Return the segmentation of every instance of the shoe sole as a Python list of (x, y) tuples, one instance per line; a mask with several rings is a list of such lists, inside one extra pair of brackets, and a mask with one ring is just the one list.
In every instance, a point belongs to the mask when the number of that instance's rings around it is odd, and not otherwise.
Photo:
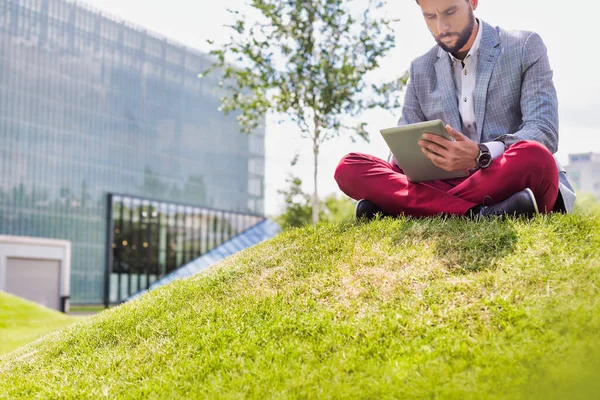
[(366, 200), (364, 199), (362, 199), (358, 201), (355, 206), (355, 217), (358, 221), (359, 220), (364, 216), (364, 214), (359, 216), (358, 212), (360, 204)]
[[(382, 218), (390, 215), (386, 213), (375, 205), (371, 204), (366, 206), (372, 209), (364, 210), (359, 215), (359, 210), (361, 206), (364, 202), (370, 203), (368, 199), (362, 199), (357, 202), (355, 209), (355, 218), (358, 220), (365, 218), (369, 221), (375, 219), (378, 215)], [(377, 210), (373, 210), (374, 207)]]
[(527, 188), (525, 190), (526, 192), (529, 196), (534, 206), (535, 214), (539, 214), (539, 210), (537, 204), (536, 199), (531, 189)]

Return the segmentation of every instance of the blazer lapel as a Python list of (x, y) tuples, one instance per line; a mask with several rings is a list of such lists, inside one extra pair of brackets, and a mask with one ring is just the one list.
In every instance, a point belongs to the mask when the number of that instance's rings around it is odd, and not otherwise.
[(489, 83), (497, 60), (500, 53), (500, 44), (498, 34), (494, 28), (482, 21), (483, 30), (479, 53), (479, 59), (477, 69), (476, 83), (474, 93), (474, 100), (475, 112), (479, 141), (481, 141), (485, 112), (485, 108)]
[(443, 121), (444, 124), (447, 124), (460, 131), (461, 127), (460, 116), (458, 108), (455, 85), (451, 73), (451, 64), (450, 59), (447, 53), (440, 49), (435, 67), (438, 91), (440, 89), (442, 103), (440, 108), (444, 111), (443, 115), (449, 115), (449, 120)]

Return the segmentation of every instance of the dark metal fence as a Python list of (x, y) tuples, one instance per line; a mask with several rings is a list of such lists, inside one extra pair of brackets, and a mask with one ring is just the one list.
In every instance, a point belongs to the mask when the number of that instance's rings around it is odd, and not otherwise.
[(156, 280), (195, 259), (265, 219), (261, 216), (164, 202), (122, 195), (109, 195), (107, 246), (108, 250), (105, 283), (105, 305), (120, 303), (131, 295), (147, 288)]

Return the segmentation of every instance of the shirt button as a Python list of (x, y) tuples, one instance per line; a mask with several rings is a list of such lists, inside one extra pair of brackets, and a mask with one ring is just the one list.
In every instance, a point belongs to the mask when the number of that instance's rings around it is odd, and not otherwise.
[(464, 70), (464, 75), (467, 75), (468, 73), (467, 69)]
[(466, 97), (462, 100), (465, 102), (467, 102), (467, 98)]
[(471, 128), (471, 124), (468, 124), (468, 128)]

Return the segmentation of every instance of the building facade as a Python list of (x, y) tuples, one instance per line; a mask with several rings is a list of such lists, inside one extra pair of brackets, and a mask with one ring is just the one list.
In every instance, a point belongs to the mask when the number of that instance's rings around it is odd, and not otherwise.
[(585, 193), (593, 193), (597, 199), (600, 200), (600, 153), (591, 153), (571, 154), (569, 156), (569, 162), (567, 174), (575, 189), (580, 192)]
[(71, 304), (121, 301), (120, 291), (125, 273), (129, 292), (141, 289), (159, 276), (177, 267), (263, 219), (264, 209), (264, 128), (250, 135), (242, 135), (234, 115), (225, 116), (219, 109), (216, 76), (198, 77), (209, 65), (205, 55), (84, 6), (61, 0), (0, 0), (0, 234), (65, 239), (72, 242), (71, 279)]

